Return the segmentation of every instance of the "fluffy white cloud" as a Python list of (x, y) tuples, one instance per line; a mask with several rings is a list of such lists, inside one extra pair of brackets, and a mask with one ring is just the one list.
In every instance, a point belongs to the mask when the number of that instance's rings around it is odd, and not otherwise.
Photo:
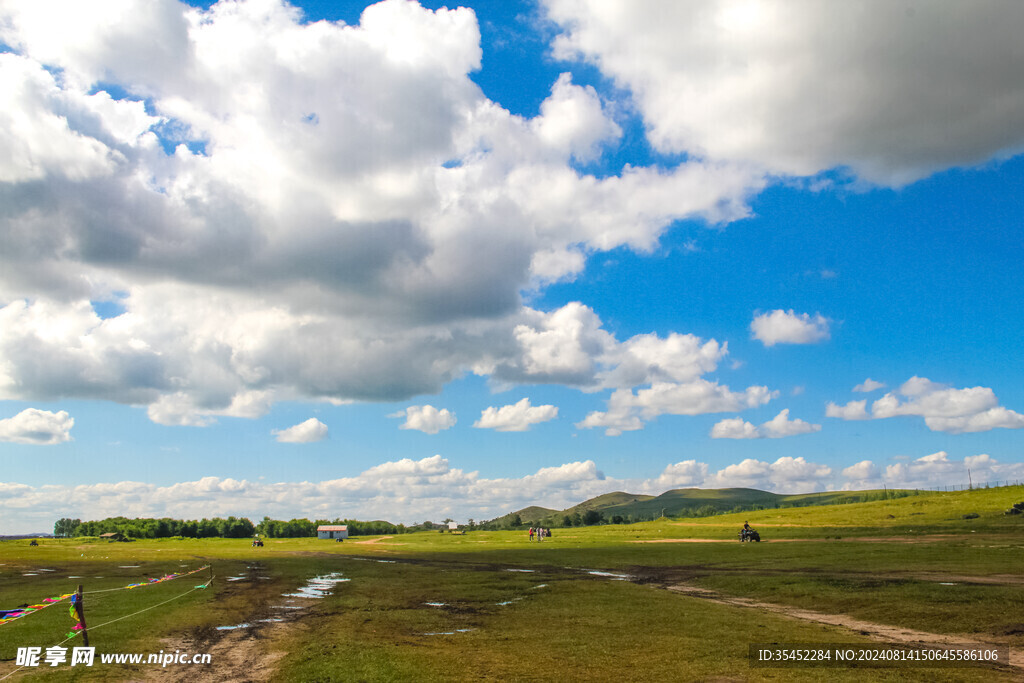
[(795, 344), (812, 344), (829, 339), (829, 321), (818, 313), (812, 318), (808, 313), (796, 314), (793, 310), (785, 311), (780, 309), (767, 313), (756, 315), (751, 325), (752, 337), (760, 341), (766, 346), (771, 347), (778, 343)]
[(553, 420), (558, 416), (558, 408), (553, 405), (532, 406), (528, 397), (524, 398), (514, 404), (504, 406), (500, 408), (489, 407), (483, 411), (480, 418), (474, 423), (473, 427), (492, 429), (505, 432), (512, 431), (520, 432), (528, 430), (531, 425)]
[(849, 402), (846, 406), (839, 406), (831, 402), (826, 405), (826, 416), (849, 420), (874, 418), (879, 419), (903, 416), (921, 416), (930, 430), (955, 433), (988, 431), (997, 428), (1019, 429), (1024, 427), (1024, 415), (998, 405), (998, 400), (991, 388), (975, 387), (960, 389), (952, 388), (925, 378), (914, 376), (906, 382), (895, 392), (889, 392), (872, 404), (870, 414), (866, 411), (866, 400)]
[(821, 430), (821, 425), (812, 424), (800, 419), (789, 420), (789, 409), (784, 409), (774, 418), (757, 427), (739, 418), (731, 418), (720, 421), (713, 426), (710, 433), (711, 438), (747, 439), (766, 438), (779, 438), (816, 432)]
[(887, 384), (876, 381), (868, 377), (863, 383), (859, 384), (853, 388), (853, 392), (860, 392), (865, 393), (872, 392), (879, 389), (884, 388)]
[(871, 418), (866, 409), (867, 400), (853, 401), (841, 406), (831, 402), (826, 403), (826, 416), (831, 417), (840, 418), (846, 420), (863, 420)]
[(812, 424), (798, 418), (793, 420), (789, 419), (789, 409), (783, 409), (776, 417), (760, 426), (760, 431), (768, 438), (779, 438), (816, 432), (821, 430), (821, 425)]
[(613, 0), (596, 4), (582, 0), (544, 0), (550, 17), (565, 29), (556, 42), (556, 55), (569, 58), (581, 55), (632, 93), (647, 125), (649, 139), (658, 150), (742, 161), (785, 174), (808, 175), (841, 166), (874, 183), (899, 185), (951, 166), (971, 165), (1024, 147), (1024, 85), (1017, 76), (1022, 65), (1016, 56), (1017, 28), (1024, 20), (1024, 8), (993, 0), (971, 3), (876, 0), (838, 4), (824, 0), (681, 0), (667, 4), (653, 0)]
[(675, 415), (694, 415), (723, 412), (733, 412), (762, 405), (770, 401), (777, 393), (763, 386), (752, 386), (741, 392), (732, 392), (728, 387), (703, 379), (687, 383), (654, 382), (650, 387), (634, 392), (628, 389), (617, 389), (609, 398), (607, 411), (593, 411), (583, 420), (575, 425), (579, 428), (605, 427), (607, 436), (618, 436), (624, 431), (643, 429), (643, 420), (650, 420), (664, 414)]
[(727, 418), (720, 421), (713, 425), (710, 434), (711, 438), (720, 439), (720, 438), (735, 439), (754, 439), (762, 437), (756, 426), (751, 423), (747, 422), (741, 418)]
[(831, 467), (808, 462), (802, 457), (793, 458), (786, 455), (771, 463), (750, 459), (723, 468), (705, 480), (704, 486), (711, 488), (724, 488), (735, 487), (768, 489), (791, 493), (821, 490), (832, 473)]
[(605, 116), (596, 93), (592, 87), (581, 88), (572, 84), (570, 74), (563, 72), (553, 86), (551, 96), (541, 104), (541, 116), (531, 121), (531, 127), (543, 143), (559, 151), (562, 157), (570, 155), (581, 161), (591, 160), (598, 155), (600, 143), (620, 138), (621, 131), (617, 124)]
[(663, 492), (674, 488), (699, 486), (706, 480), (709, 468), (707, 464), (691, 459), (667, 465), (659, 477), (651, 482), (647, 490), (652, 491)]
[(455, 414), (446, 409), (438, 409), (430, 405), (411, 406), (391, 416), (394, 417), (404, 416), (406, 419), (399, 429), (416, 430), (429, 434), (435, 434), (442, 430), (446, 430), (454, 426), (457, 421)]
[(864, 460), (843, 469), (842, 474), (847, 480), (853, 484), (869, 487), (872, 482), (880, 481), (880, 470), (872, 461)]
[[(299, 11), (277, 0), (221, 2), (204, 11), (170, 0), (38, 2), (11, 0), (0, 11), (0, 40), (12, 47), (0, 70), (0, 240), (0, 399), (98, 398), (147, 407), (150, 418), (163, 424), (206, 425), (222, 415), (259, 416), (280, 399), (397, 401), (435, 392), (467, 370), (493, 374), (495, 382), (561, 382), (588, 389), (658, 380), (687, 381), (714, 366), (726, 346), (684, 335), (615, 341), (581, 304), (545, 313), (524, 307), (520, 292), (580, 273), (588, 254), (618, 247), (649, 251), (674, 221), (691, 217), (722, 223), (748, 215), (745, 199), (765, 184), (759, 173), (738, 164), (693, 159), (671, 168), (629, 167), (597, 179), (574, 168), (617, 141), (622, 132), (594, 90), (560, 76), (534, 119), (515, 116), (486, 98), (468, 75), (481, 66), (480, 32), (471, 9), (429, 11), (412, 2), (389, 0), (365, 9), (358, 25), (303, 22)], [(102, 320), (89, 303), (115, 300), (124, 313)], [(111, 84), (125, 97), (115, 100), (103, 89)]]
[(578, 302), (571, 302), (549, 314), (526, 310), (528, 321), (517, 325), (514, 330), (517, 348), (514, 356), (493, 368), (481, 368), (481, 372), (491, 372), (498, 381), (556, 382), (574, 385), (588, 391), (610, 388), (624, 388), (656, 382), (689, 382), (715, 369), (728, 352), (727, 344), (689, 334), (670, 333), (665, 338), (654, 334), (639, 334), (621, 342), (603, 328), (601, 319), (590, 307)]
[(845, 488), (881, 487), (883, 483), (891, 488), (934, 488), (949, 486), (985, 485), (1024, 480), (1024, 463), (1001, 463), (987, 454), (968, 456), (961, 461), (951, 459), (946, 451), (941, 451), (915, 459), (886, 466), (883, 477), (879, 468), (872, 461), (863, 461), (843, 470), (843, 475), (849, 480)]
[(71, 440), (70, 431), (74, 424), (74, 419), (65, 411), (53, 412), (29, 408), (10, 418), (0, 419), (0, 441), (34, 445), (52, 445), (66, 442)]
[(328, 437), (328, 427), (316, 418), (309, 418), (308, 420), (283, 430), (272, 430), (272, 434), (276, 435), (276, 441), (284, 443), (310, 443), (322, 441)]

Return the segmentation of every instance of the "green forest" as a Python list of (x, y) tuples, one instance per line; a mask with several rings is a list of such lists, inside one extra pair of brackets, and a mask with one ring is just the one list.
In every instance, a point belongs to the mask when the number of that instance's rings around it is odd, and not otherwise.
[(126, 539), (145, 539), (178, 537), (189, 538), (247, 538), (257, 534), (269, 538), (288, 538), (315, 537), (317, 526), (325, 524), (347, 525), (350, 536), (406, 533), (407, 527), (383, 521), (335, 520), (319, 520), (311, 521), (307, 519), (275, 520), (266, 517), (256, 525), (250, 519), (232, 517), (192, 520), (113, 517), (100, 520), (82, 522), (78, 519), (62, 518), (54, 524), (54, 535), (61, 538), (78, 537), (97, 537), (103, 534), (115, 533)]

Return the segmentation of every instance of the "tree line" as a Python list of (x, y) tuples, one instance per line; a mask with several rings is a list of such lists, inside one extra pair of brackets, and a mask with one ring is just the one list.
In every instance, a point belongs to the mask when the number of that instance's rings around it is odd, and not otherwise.
[(342, 519), (328, 520), (324, 519), (313, 521), (304, 518), (285, 521), (265, 518), (256, 527), (256, 532), (268, 538), (290, 538), (313, 537), (317, 535), (316, 528), (321, 525), (347, 525), (349, 536), (370, 535), (399, 534), (415, 529), (408, 528), (401, 524), (393, 524), (383, 520), (369, 521)]
[(128, 538), (144, 539), (177, 537), (198, 538), (220, 537), (229, 538), (244, 538), (254, 535), (255, 527), (249, 519), (231, 516), (225, 519), (221, 518), (190, 520), (116, 517), (83, 522), (78, 519), (62, 518), (54, 524), (54, 536), (61, 537), (98, 536), (108, 533), (116, 533)]
[(83, 522), (79, 519), (61, 518), (54, 524), (54, 535), (63, 538), (86, 536), (98, 536), (108, 533), (117, 533), (127, 538), (143, 539), (179, 537), (192, 538), (246, 538), (258, 534), (270, 538), (287, 538), (316, 537), (317, 527), (324, 524), (347, 525), (349, 535), (376, 535), (404, 533), (411, 529), (384, 521), (335, 520), (319, 520), (311, 521), (307, 519), (275, 520), (266, 517), (256, 525), (250, 519), (231, 516), (225, 519), (221, 518), (190, 520), (115, 517)]

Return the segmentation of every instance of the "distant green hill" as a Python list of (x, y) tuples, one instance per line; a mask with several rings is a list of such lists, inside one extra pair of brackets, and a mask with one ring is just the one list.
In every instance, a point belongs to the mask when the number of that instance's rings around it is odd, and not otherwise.
[(534, 523), (553, 526), (562, 526), (565, 517), (583, 516), (589, 511), (598, 511), (606, 522), (618, 517), (627, 522), (651, 520), (661, 517), (700, 517), (734, 512), (861, 502), (881, 499), (886, 496), (903, 496), (905, 492), (894, 490), (884, 492), (880, 490), (827, 492), (785, 495), (747, 488), (709, 489), (687, 488), (667, 491), (657, 496), (619, 492), (608, 493), (582, 502), (563, 511), (536, 506), (531, 506), (492, 520), (489, 525), (504, 527), (511, 525), (517, 515), (522, 524)]
[(654, 496), (638, 494), (632, 494), (621, 492), (612, 492), (585, 501), (562, 512), (563, 514), (567, 513), (584, 512), (591, 509), (601, 511), (617, 508), (626, 507), (655, 499)]
[(538, 506), (531, 506), (510, 514), (513, 515), (518, 514), (522, 520), (526, 521), (527, 520), (537, 521), (557, 513), (559, 511)]

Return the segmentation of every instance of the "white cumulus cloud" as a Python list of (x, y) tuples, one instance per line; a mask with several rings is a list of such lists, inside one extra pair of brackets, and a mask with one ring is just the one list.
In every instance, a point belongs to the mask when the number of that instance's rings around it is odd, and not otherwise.
[[(575, 168), (620, 144), (619, 103), (603, 102), (595, 89), (558, 76), (534, 118), (518, 116), (485, 97), (470, 75), (481, 67), (480, 29), (471, 8), (430, 10), (403, 0), (386, 0), (365, 9), (357, 23), (305, 22), (300, 11), (280, 0), (219, 2), (205, 10), (170, 0), (39, 2), (11, 0), (0, 11), (0, 39), (12, 50), (0, 56), (0, 169), (5, 212), (0, 217), (0, 400), (100, 399), (147, 407), (149, 418), (163, 424), (209, 426), (220, 416), (260, 417), (278, 400), (399, 401), (437, 392), (468, 370), (491, 376), (496, 383), (558, 382), (592, 390), (641, 377), (677, 377), (712, 364), (725, 345), (692, 351), (686, 335), (618, 342), (581, 303), (546, 312), (525, 307), (521, 292), (578, 274), (592, 253), (620, 247), (649, 252), (680, 218), (725, 222), (748, 216), (746, 199), (766, 182), (744, 165), (691, 159), (670, 167), (626, 166), (597, 178)], [(90, 303), (114, 300), (124, 313), (103, 320)]]
[(544, 0), (550, 17), (564, 29), (555, 44), (555, 54), (564, 58), (583, 57), (632, 93), (656, 150), (740, 161), (778, 173), (806, 176), (841, 167), (871, 182), (898, 186), (949, 167), (973, 165), (1024, 147), (1024, 84), (1018, 76), (1023, 62), (1017, 51), (1018, 28), (1024, 21), (1024, 7), (995, 0), (917, 3), (910, 0), (873, 0), (841, 4), (824, 0), (676, 0), (609, 0), (598, 4), (581, 0)]
[(863, 383), (859, 384), (853, 388), (854, 392), (868, 393), (886, 387), (885, 383), (876, 381), (868, 377)]
[(420, 406), (411, 406), (393, 415), (394, 418), (403, 416), (407, 419), (400, 427), (400, 429), (421, 431), (428, 434), (436, 434), (441, 431), (446, 430), (454, 426), (457, 421), (455, 414), (446, 409), (438, 409), (431, 405), (424, 405)]
[(791, 344), (813, 344), (829, 339), (829, 321), (818, 313), (813, 317), (806, 313), (796, 314), (793, 310), (785, 311), (780, 309), (755, 316), (751, 325), (752, 337), (760, 341), (766, 346), (770, 347), (780, 343)]
[(764, 423), (758, 427), (739, 418), (729, 418), (716, 423), (712, 428), (710, 434), (712, 438), (746, 439), (767, 438), (780, 438), (821, 431), (821, 425), (809, 423), (798, 418), (793, 420), (789, 420), (789, 409), (784, 409), (774, 418)]
[(30, 408), (22, 411), (13, 417), (0, 419), (0, 441), (33, 445), (53, 445), (66, 442), (71, 440), (70, 431), (74, 424), (74, 419), (65, 411), (53, 412)]
[(327, 438), (328, 434), (328, 427), (316, 418), (309, 418), (308, 420), (283, 430), (272, 430), (272, 434), (276, 435), (276, 441), (284, 443), (311, 443), (321, 441)]
[(575, 426), (579, 428), (591, 428), (604, 427), (608, 436), (617, 436), (623, 432), (643, 429), (644, 420), (650, 420), (662, 415), (695, 415), (737, 411), (762, 405), (769, 401), (778, 394), (763, 386), (752, 386), (741, 392), (733, 392), (726, 386), (703, 379), (685, 383), (656, 382), (635, 392), (629, 389), (616, 389), (608, 400), (608, 411), (593, 411)]
[(531, 425), (553, 420), (558, 416), (558, 408), (553, 405), (546, 405), (532, 406), (529, 398), (524, 398), (514, 404), (506, 405), (500, 408), (490, 407), (482, 411), (481, 417), (474, 423), (473, 427), (480, 428), (493, 429), (504, 432), (514, 431), (516, 432), (527, 431)]
[(880, 419), (904, 416), (921, 416), (930, 430), (954, 433), (982, 432), (998, 428), (1016, 429), (1024, 428), (1024, 415), (999, 405), (998, 399), (991, 388), (981, 386), (959, 389), (914, 376), (906, 382), (895, 392), (890, 392), (873, 402), (869, 413), (866, 408), (866, 400), (850, 402), (843, 407), (830, 402), (826, 406), (826, 415), (847, 420), (862, 419)]

